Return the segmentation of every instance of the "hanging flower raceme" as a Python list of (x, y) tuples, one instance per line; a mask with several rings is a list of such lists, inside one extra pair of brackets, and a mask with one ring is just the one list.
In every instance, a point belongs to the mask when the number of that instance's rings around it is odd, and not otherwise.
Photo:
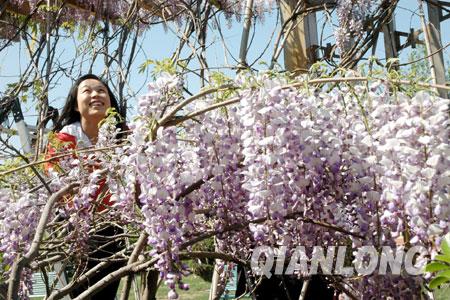
[[(117, 135), (115, 126), (106, 122), (100, 130), (99, 143), (104, 152), (91, 156), (69, 157), (59, 163), (68, 172), (55, 178), (49, 185), (56, 190), (77, 178), (81, 183), (80, 190), (68, 202), (57, 204), (58, 213), (68, 220), (69, 238), (78, 250), (84, 246), (95, 215), (93, 207), (104, 171), (114, 205), (103, 216), (106, 220), (119, 220), (147, 233), (151, 256), (158, 259), (155, 266), (170, 290), (168, 297), (173, 300), (178, 297), (177, 289), (186, 289), (183, 279), (190, 270), (181, 262), (181, 255), (197, 242), (215, 236), (217, 251), (247, 261), (256, 246), (286, 247), (288, 258), (298, 245), (305, 246), (308, 256), (314, 246), (351, 245), (353, 251), (363, 246), (407, 248), (412, 245), (421, 245), (433, 256), (442, 236), (449, 231), (450, 201), (448, 123), (448, 101), (420, 91), (413, 97), (390, 92), (387, 84), (377, 83), (373, 85), (344, 84), (300, 89), (288, 86), (288, 78), (270, 73), (239, 76), (234, 83), (241, 88), (230, 93), (236, 102), (201, 114), (170, 127), (192, 110), (221, 105), (224, 100), (218, 92), (195, 100), (178, 111), (172, 110), (184, 101), (181, 78), (163, 73), (138, 102), (139, 115), (129, 123), (130, 131), (123, 146), (110, 137)], [(31, 234), (22, 222), (35, 223), (40, 213), (38, 208), (24, 205), (30, 201), (45, 203), (46, 195), (18, 193), (12, 198), (9, 190), (0, 190), (0, 245), (3, 253), (3, 267), (9, 266), (15, 257), (27, 249)], [(425, 279), (419, 276), (402, 275), (367, 275), (341, 279), (351, 286), (359, 298), (411, 297), (420, 293), (418, 289)], [(101, 167), (88, 173), (85, 163)], [(417, 263), (424, 262), (425, 256), (418, 256)], [(16, 214), (32, 216), (16, 219)]]
[[(238, 92), (239, 104), (198, 116), (196, 120), (186, 120), (180, 128), (159, 128), (155, 141), (147, 133), (155, 121), (147, 116), (156, 114), (154, 102), (175, 94), (169, 86), (175, 87), (174, 78), (150, 85), (150, 91), (140, 102), (141, 116), (132, 124), (133, 132), (130, 139), (135, 168), (142, 192), (139, 197), (143, 206), (144, 226), (149, 235), (149, 242), (157, 253), (163, 254), (158, 266), (166, 280), (170, 277), (170, 287), (183, 276), (184, 268), (177, 259), (180, 248), (188, 241), (210, 230), (215, 232), (218, 250), (246, 258), (257, 245), (287, 246), (293, 248), (297, 245), (314, 246), (319, 239), (323, 245), (347, 244), (350, 239), (355, 248), (364, 245), (397, 245), (399, 236), (407, 229), (415, 234), (409, 242), (422, 244), (431, 251), (437, 236), (448, 231), (448, 201), (444, 196), (450, 188), (445, 178), (449, 163), (445, 156), (448, 151), (445, 110), (448, 101), (422, 93), (411, 99), (401, 94), (389, 97), (386, 86), (379, 86), (379, 93), (367, 92), (364, 86), (352, 86), (329, 90), (302, 90), (282, 88), (287, 82), (282, 78), (263, 74), (255, 78), (241, 77), (235, 82), (240, 86), (253, 86)], [(386, 277), (368, 276), (364, 282), (369, 285), (362, 293), (372, 293), (375, 289), (380, 296), (389, 290), (396, 295), (411, 295), (418, 292), (414, 287), (421, 279), (400, 276)], [(335, 226), (336, 230), (313, 224), (311, 219)], [(212, 98), (204, 98), (205, 105), (214, 104)], [(389, 288), (398, 283), (403, 288), (395, 289)], [(351, 282), (356, 287), (364, 281)]]
[[(34, 195), (22, 191), (17, 193), (12, 193), (11, 190), (1, 189), (0, 194), (0, 252), (2, 255), (0, 269), (4, 270), (7, 266), (11, 266), (17, 256), (27, 252), (31, 244), (43, 205), (45, 204), (45, 196), (38, 193)], [(3, 275), (9, 274), (5, 272)]]
[(359, 38), (363, 33), (364, 23), (372, 11), (372, 8), (377, 7), (379, 0), (360, 0), (356, 1), (350, 0), (338, 0), (336, 9), (339, 25), (334, 33), (337, 47), (343, 52), (350, 46), (352, 39)]

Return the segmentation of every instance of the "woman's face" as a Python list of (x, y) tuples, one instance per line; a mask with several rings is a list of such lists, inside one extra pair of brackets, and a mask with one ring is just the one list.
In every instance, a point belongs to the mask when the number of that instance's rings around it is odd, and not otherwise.
[(80, 114), (82, 119), (86, 121), (98, 122), (106, 116), (107, 109), (111, 107), (111, 103), (107, 88), (103, 83), (95, 79), (86, 79), (79, 84), (77, 92), (77, 105), (76, 109)]

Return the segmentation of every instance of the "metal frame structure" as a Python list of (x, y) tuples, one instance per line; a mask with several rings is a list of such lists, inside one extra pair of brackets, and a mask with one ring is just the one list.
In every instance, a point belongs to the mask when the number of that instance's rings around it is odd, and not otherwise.
[[(16, 97), (13, 98), (9, 97), (5, 97), (1, 99), (0, 119), (0, 123), (3, 123), (8, 117), (9, 113), (12, 113), (15, 124), (16, 122), (17, 133), (19, 136), (23, 151), (26, 153), (30, 153), (32, 151), (30, 134), (29, 129), (26, 123), (25, 123), (20, 103), (19, 99)], [(11, 133), (11, 130), (6, 128), (0, 127), (0, 132), (7, 132)]]
[[(386, 58), (393, 58), (398, 57), (400, 51), (409, 47), (415, 48), (417, 44), (425, 44), (425, 41), (419, 39), (419, 35), (424, 33), (429, 35), (429, 43), (431, 48), (429, 52), (436, 75), (435, 84), (445, 85), (445, 68), (442, 50), (441, 33), (441, 23), (450, 18), (450, 2), (446, 1), (427, 0), (428, 21), (425, 29), (411, 29), (409, 33), (396, 30), (395, 16), (383, 26), (384, 45)], [(295, 74), (306, 72), (312, 64), (319, 60), (318, 49), (324, 50), (324, 58), (334, 56), (333, 47), (330, 43), (325, 47), (318, 45), (316, 14), (315, 10), (321, 10), (335, 6), (336, 2), (327, 0), (319, 1), (304, 1), (304, 13), (294, 18), (297, 18), (295, 28), (287, 34), (284, 52), (286, 69)], [(283, 20), (290, 18), (293, 14), (298, 1), (292, 0), (281, 0), (281, 9)], [(447, 91), (437, 89), (438, 92), (441, 97), (448, 97)], [(407, 41), (401, 42), (401, 38), (406, 38)]]

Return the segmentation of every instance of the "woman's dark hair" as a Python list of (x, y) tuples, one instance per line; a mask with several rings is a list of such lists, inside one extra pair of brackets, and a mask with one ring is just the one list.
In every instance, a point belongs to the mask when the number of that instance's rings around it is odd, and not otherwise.
[[(81, 83), (85, 80), (90, 79), (94, 79), (100, 81), (107, 89), (110, 99), (111, 107), (115, 109), (119, 114), (120, 112), (118, 102), (116, 98), (106, 82), (97, 76), (93, 74), (87, 74), (78, 78), (75, 82), (70, 90), (64, 107), (59, 118), (54, 127), (53, 131), (57, 132), (61, 130), (65, 126), (76, 122), (81, 120), (80, 113), (76, 110), (77, 102), (77, 98), (78, 88)], [(126, 127), (124, 123), (120, 123), (116, 126), (122, 130), (125, 130)]]

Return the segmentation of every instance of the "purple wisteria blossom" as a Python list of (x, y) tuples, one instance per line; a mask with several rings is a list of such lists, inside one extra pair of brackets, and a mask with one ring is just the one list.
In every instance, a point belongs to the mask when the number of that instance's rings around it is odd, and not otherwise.
[[(65, 173), (49, 170), (50, 186), (55, 191), (73, 181), (81, 182), (80, 188), (69, 201), (58, 204), (55, 210), (59, 216), (68, 220), (66, 241), (70, 241), (75, 255), (84, 249), (95, 213), (92, 206), (101, 180), (105, 177), (114, 205), (101, 215), (106, 220), (122, 223), (148, 234), (149, 256), (158, 258), (155, 265), (169, 290), (168, 298), (175, 299), (179, 296), (178, 289), (188, 289), (182, 279), (190, 272), (179, 256), (182, 251), (189, 251), (192, 241), (202, 236), (215, 237), (216, 251), (246, 260), (258, 245), (278, 247), (286, 246), (288, 256), (300, 244), (310, 252), (313, 246), (350, 245), (355, 249), (362, 246), (392, 246), (423, 245), (432, 257), (436, 254), (442, 236), (449, 231), (450, 148), (448, 141), (448, 101), (422, 91), (410, 97), (398, 92), (390, 93), (388, 84), (377, 82), (368, 85), (348, 84), (337, 87), (326, 85), (321, 88), (288, 88), (288, 78), (267, 72), (256, 75), (240, 75), (234, 83), (241, 88), (233, 92), (236, 103), (200, 114), (175, 126), (159, 126), (158, 121), (184, 100), (181, 77), (165, 74), (149, 85), (147, 94), (138, 100), (138, 115), (129, 123), (130, 131), (123, 146), (108, 137), (115, 134), (116, 128), (107, 122), (100, 132), (98, 146), (112, 149), (89, 155), (69, 156), (59, 162)], [(41, 208), (49, 196), (42, 192), (31, 194), (25, 189), (13, 192), (5, 187), (0, 192), (0, 247), (2, 254), (2, 279), (7, 276), (7, 269), (16, 257), (28, 249)], [(410, 298), (420, 293), (419, 287), (427, 280), (420, 276), (395, 275), (383, 276), (371, 275), (344, 279), (362, 299), (393, 297)], [(220, 103), (219, 92), (198, 99), (172, 115), (175, 119), (196, 110)], [(96, 167), (87, 171), (85, 164)], [(417, 257), (417, 262), (423, 261), (425, 257)]]

